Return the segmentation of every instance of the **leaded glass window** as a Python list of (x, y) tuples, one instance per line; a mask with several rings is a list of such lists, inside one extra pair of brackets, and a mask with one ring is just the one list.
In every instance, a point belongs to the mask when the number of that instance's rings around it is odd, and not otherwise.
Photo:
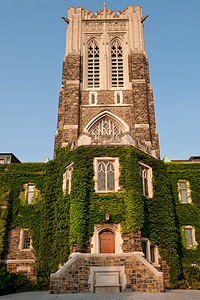
[(112, 87), (123, 87), (124, 85), (123, 65), (123, 50), (118, 40), (116, 40), (112, 43), (111, 48), (111, 64), (112, 82)]
[(98, 88), (100, 85), (100, 55), (99, 48), (96, 42), (97, 41), (91, 40), (88, 46), (88, 88)]
[(94, 137), (95, 140), (99, 140), (100, 138), (100, 136), (112, 136), (114, 140), (116, 140), (118, 135), (122, 132), (120, 128), (119, 129), (119, 124), (112, 119), (108, 118), (103, 118), (101, 119), (93, 125), (89, 131)]
[(102, 161), (98, 163), (98, 190), (101, 191), (114, 191), (115, 189), (115, 174), (114, 165), (112, 162), (108, 161)]

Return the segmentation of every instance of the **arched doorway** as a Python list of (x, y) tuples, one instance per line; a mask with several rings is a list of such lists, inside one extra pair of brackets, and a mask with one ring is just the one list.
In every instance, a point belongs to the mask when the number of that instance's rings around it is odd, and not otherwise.
[(100, 253), (115, 253), (115, 234), (111, 231), (109, 230), (105, 230), (101, 232), (99, 236), (100, 240)]

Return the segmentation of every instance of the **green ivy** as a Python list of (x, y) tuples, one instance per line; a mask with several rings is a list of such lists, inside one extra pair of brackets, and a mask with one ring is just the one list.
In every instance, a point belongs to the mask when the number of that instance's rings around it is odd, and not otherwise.
[[(104, 147), (95, 148), (91, 147), (79, 147), (72, 151), (67, 147), (57, 150), (56, 159), (46, 164), (37, 164), (33, 163), (0, 165), (0, 205), (6, 208), (0, 217), (0, 250), (4, 249), (9, 230), (18, 226), (22, 228), (29, 228), (36, 257), (36, 267), (38, 284), (40, 288), (47, 287), (50, 274), (58, 269), (59, 265), (63, 265), (67, 261), (70, 247), (75, 243), (79, 244), (80, 249), (84, 250), (88, 243), (89, 237), (93, 234), (94, 224), (112, 223), (121, 224), (123, 233), (125, 234), (142, 230), (142, 234), (158, 245), (161, 257), (165, 260), (170, 267), (170, 281), (172, 286), (176, 286), (178, 281), (183, 278), (182, 266), (187, 262), (199, 264), (199, 247), (195, 250), (182, 248), (180, 228), (185, 225), (193, 225), (196, 229), (196, 239), (200, 245), (200, 223), (199, 210), (200, 206), (198, 184), (200, 172), (197, 166), (192, 166), (188, 169), (181, 165), (167, 164), (143, 154), (131, 147), (112, 147), (108, 148)], [(120, 164), (119, 193), (96, 193), (94, 189), (94, 174), (93, 161), (95, 157), (118, 157)], [(152, 167), (153, 173), (153, 198), (149, 198), (142, 195), (142, 189), (138, 166), (139, 161)], [(177, 197), (177, 183), (178, 179), (189, 180), (193, 204), (181, 205)], [(66, 167), (73, 162), (72, 186), (70, 195), (64, 195), (62, 191), (63, 174)], [(25, 186), (28, 182), (34, 184), (39, 192), (35, 193), (33, 204), (28, 204), (25, 195)], [(107, 212), (111, 215), (109, 221), (104, 220)]]

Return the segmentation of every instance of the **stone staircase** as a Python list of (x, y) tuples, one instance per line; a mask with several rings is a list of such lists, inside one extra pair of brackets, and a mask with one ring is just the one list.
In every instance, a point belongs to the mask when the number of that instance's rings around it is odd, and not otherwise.
[(75, 253), (56, 273), (50, 275), (50, 288), (49, 292), (53, 294), (64, 293), (84, 293), (88, 292), (95, 293), (105, 293), (128, 292), (164, 292), (164, 282), (163, 273), (154, 268), (143, 256), (143, 252), (132, 252), (134, 253), (94, 254)]

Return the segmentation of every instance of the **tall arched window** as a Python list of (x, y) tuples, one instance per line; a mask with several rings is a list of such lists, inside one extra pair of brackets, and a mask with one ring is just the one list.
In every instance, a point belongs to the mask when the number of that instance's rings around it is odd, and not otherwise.
[(98, 88), (100, 85), (100, 69), (99, 52), (99, 48), (95, 40), (91, 40), (88, 46), (88, 88)]
[(123, 50), (121, 45), (119, 41), (118, 40), (114, 40), (111, 45), (111, 65), (112, 83), (112, 87), (123, 87), (124, 85), (123, 66)]
[(114, 169), (114, 165), (112, 162), (108, 161), (100, 161), (98, 165), (98, 190), (101, 191), (114, 191), (115, 189), (115, 178)]

